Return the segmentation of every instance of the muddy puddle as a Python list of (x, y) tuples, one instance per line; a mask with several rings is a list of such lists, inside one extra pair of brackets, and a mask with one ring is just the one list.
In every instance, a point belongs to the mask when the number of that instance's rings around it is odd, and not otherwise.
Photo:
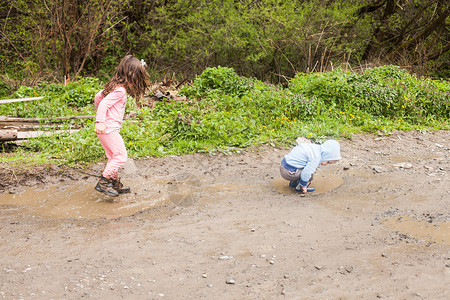
[[(62, 219), (66, 218), (85, 219), (105, 218), (109, 219), (129, 216), (142, 211), (164, 205), (168, 203), (183, 207), (195, 205), (201, 201), (211, 203), (229, 197), (235, 197), (239, 194), (259, 190), (264, 187), (272, 189), (276, 193), (288, 194), (295, 193), (295, 189), (288, 187), (288, 181), (278, 177), (265, 185), (254, 185), (219, 183), (191, 174), (184, 173), (165, 176), (148, 178), (139, 176), (129, 180), (123, 180), (124, 184), (130, 186), (132, 193), (113, 197), (109, 197), (94, 190), (97, 179), (93, 177), (81, 182), (68, 183), (40, 188), (31, 188), (12, 194), (0, 194), (0, 211), (18, 213), (52, 219)], [(344, 180), (341, 176), (329, 173), (321, 173), (315, 175), (312, 185), (316, 190), (313, 194), (322, 194), (332, 190), (343, 184)]]
[(431, 223), (415, 219), (411, 217), (405, 216), (398, 216), (390, 218), (386, 218), (381, 222), (390, 229), (408, 237), (416, 239), (420, 241), (431, 242), (436, 243), (442, 245), (450, 246), (450, 223), (446, 222), (441, 222)]
[(19, 211), (29, 215), (35, 215), (46, 218), (58, 219), (61, 218), (75, 218), (80, 219), (85, 218), (89, 219), (98, 218), (113, 218), (131, 215), (139, 211), (156, 205), (165, 199), (158, 193), (151, 193), (151, 197), (142, 198), (138, 199), (130, 195), (125, 196), (128, 201), (124, 201), (101, 194), (94, 190), (95, 181), (82, 183), (77, 183), (71, 186), (67, 185), (57, 185), (42, 189), (28, 189), (22, 192), (14, 194), (0, 194), (0, 210), (6, 209)]
[[(344, 179), (341, 175), (337, 174), (329, 173), (320, 173), (314, 175), (314, 179), (309, 187), (315, 188), (315, 191), (310, 194), (315, 195), (322, 194), (326, 193), (335, 189), (342, 185), (344, 183)], [(277, 191), (283, 194), (290, 194), (297, 193), (294, 188), (289, 187), (289, 181), (288, 181), (280, 177), (273, 180), (273, 185)]]
[(142, 211), (164, 205), (168, 203), (178, 206), (185, 207), (195, 205), (201, 200), (207, 199), (207, 202), (219, 201), (232, 193), (239, 193), (243, 191), (256, 188), (256, 186), (248, 185), (242, 185), (208, 182), (204, 179), (191, 174), (178, 174), (170, 176), (148, 178), (140, 177), (130, 180), (122, 180), (125, 185), (130, 186), (132, 193), (113, 197), (109, 197), (94, 190), (97, 180), (92, 178), (80, 183), (55, 185), (42, 188), (31, 188), (11, 194), (0, 194), (0, 212), (21, 213), (32, 216), (37, 216), (50, 219), (62, 219), (66, 218), (87, 219), (105, 218), (109, 219), (129, 216)]

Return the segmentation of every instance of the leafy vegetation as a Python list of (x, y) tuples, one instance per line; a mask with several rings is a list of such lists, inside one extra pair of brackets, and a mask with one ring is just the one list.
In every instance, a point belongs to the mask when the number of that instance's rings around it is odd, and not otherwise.
[(59, 82), (76, 78), (81, 75), (109, 78), (113, 69), (125, 54), (131, 53), (147, 61), (154, 79), (176, 75), (180, 77), (192, 79), (208, 67), (225, 66), (233, 68), (238, 74), (274, 83), (285, 82), (285, 78), (291, 78), (298, 72), (321, 72), (331, 70), (337, 66), (358, 66), (394, 64), (405, 66), (419, 74), (447, 78), (450, 67), (450, 33), (449, 28), (450, 2), (442, 0), (395, 1), (391, 0), (312, 0), (308, 1), (240, 0), (167, 0), (116, 0), (100, 1), (56, 0), (38, 1), (13, 0), (0, 2), (0, 48), (1, 77), (5, 76), (7, 84), (15, 89), (17, 85), (13, 80), (31, 85), (44, 79)]
[[(180, 92), (187, 96), (187, 101), (161, 100), (152, 108), (145, 106), (137, 110), (131, 97), (127, 103), (127, 112), (134, 111), (133, 117), (125, 120), (121, 132), (131, 157), (159, 156), (200, 152), (214, 153), (218, 151), (228, 153), (239, 151), (244, 147), (266, 143), (282, 145), (293, 145), (297, 137), (302, 136), (317, 141), (332, 137), (351, 137), (353, 133), (367, 132), (384, 134), (396, 130), (426, 130), (449, 129), (450, 107), (450, 81), (418, 78), (395, 66), (387, 66), (368, 69), (362, 74), (347, 72), (341, 69), (329, 72), (308, 74), (298, 73), (285, 88), (253, 79), (238, 76), (233, 69), (224, 67), (208, 68), (194, 80), (192, 85), (185, 85)], [(100, 81), (94, 78), (81, 78), (68, 86), (56, 85), (41, 85), (33, 89), (22, 87), (15, 93), (15, 97), (44, 96), (46, 100), (0, 105), (0, 114), (25, 117), (44, 117), (95, 113), (92, 103), (94, 94), (101, 89)], [(81, 120), (82, 128), (79, 132), (32, 139), (14, 155), (18, 158), (36, 152), (63, 164), (68, 163), (95, 161), (104, 157), (104, 152), (94, 132), (93, 120)], [(1, 159), (15, 160), (6, 156)]]

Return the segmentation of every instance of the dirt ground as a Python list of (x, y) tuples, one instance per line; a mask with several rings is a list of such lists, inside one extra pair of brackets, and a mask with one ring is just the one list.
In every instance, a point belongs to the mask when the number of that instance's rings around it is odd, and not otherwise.
[[(289, 149), (263, 146), (234, 155), (191, 155), (130, 161), (124, 166), (122, 180), (134, 191), (113, 201), (92, 189), (97, 179), (73, 169), (46, 168), (26, 174), (2, 165), (0, 204), (0, 298), (11, 299), (343, 299), (450, 299), (450, 201), (448, 176), (450, 147), (450, 131), (397, 133), (385, 136), (359, 135), (350, 140), (341, 140), (342, 159), (338, 164), (319, 167), (312, 185), (317, 191), (302, 197), (291, 190), (279, 174), (279, 163)], [(97, 164), (84, 173), (97, 174), (102, 170), (103, 164)]]

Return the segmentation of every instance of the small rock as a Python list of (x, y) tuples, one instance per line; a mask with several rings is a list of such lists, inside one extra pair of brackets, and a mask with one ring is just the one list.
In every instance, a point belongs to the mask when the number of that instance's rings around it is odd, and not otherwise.
[(440, 148), (444, 147), (443, 146), (443, 145), (436, 143), (435, 144), (436, 146)]
[(231, 259), (234, 257), (232, 256), (222, 255), (224, 256), (221, 256), (220, 255), (219, 260), (226, 260)]
[(393, 164), (393, 166), (398, 168), (409, 169), (413, 167), (412, 164), (408, 163), (396, 163), (398, 164)]
[(380, 173), (388, 171), (387, 170), (386, 168), (379, 166), (370, 166), (372, 170), (376, 173)]
[(207, 278), (207, 274), (205, 273), (203, 273), (202, 276), (203, 278)]
[(235, 284), (235, 280), (231, 278), (232, 279), (229, 279), (225, 282), (228, 284)]

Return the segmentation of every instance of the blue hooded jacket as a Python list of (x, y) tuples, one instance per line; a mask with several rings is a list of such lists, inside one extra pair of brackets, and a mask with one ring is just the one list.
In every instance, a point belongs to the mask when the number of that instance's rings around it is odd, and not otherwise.
[(340, 146), (338, 142), (334, 140), (326, 140), (322, 145), (307, 143), (302, 143), (294, 147), (283, 159), (285, 167), (290, 171), (294, 171), (298, 169), (302, 169), (300, 180), (299, 184), (304, 187), (307, 186), (308, 182), (322, 161), (341, 160), (340, 151)]

